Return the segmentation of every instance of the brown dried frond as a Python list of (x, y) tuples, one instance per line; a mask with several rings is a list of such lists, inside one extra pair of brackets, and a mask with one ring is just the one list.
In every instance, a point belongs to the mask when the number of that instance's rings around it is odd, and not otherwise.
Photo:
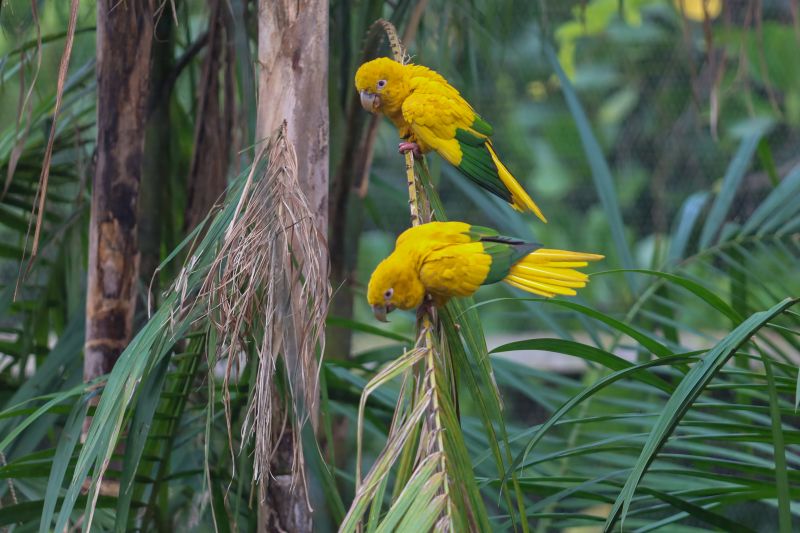
[[(268, 146), (268, 162), (260, 180), (253, 174), (248, 178), (234, 216), (204, 284), (202, 292), (209, 304), (218, 333), (218, 357), (228, 359), (223, 390), (227, 392), (237, 354), (255, 351), (258, 357), (256, 384), (242, 430), (243, 443), (255, 433), (254, 477), (260, 483), (263, 498), (270, 469), (270, 461), (287, 422), (282, 416), (292, 407), (295, 440), (299, 435), (299, 429), (315, 411), (318, 392), (318, 369), (316, 351), (324, 346), (324, 323), (331, 290), (327, 278), (328, 260), (325, 237), (315, 225), (314, 213), (299, 185), (295, 150), (286, 137), (285, 122)], [(285, 372), (291, 406), (275, 405), (284, 397), (275, 390), (275, 374), (280, 362)], [(302, 468), (302, 447), (296, 442), (297, 457), (292, 466), (293, 483), (298, 481)], [(231, 431), (230, 398), (224, 399), (229, 432)]]
[[(21, 284), (30, 271), (37, 256), (47, 193), (51, 161), (59, 113), (62, 102), (71, 54), (73, 46), (77, 23), (79, 4), (79, 0), (70, 0), (70, 13), (64, 49), (59, 66), (56, 87), (56, 97), (53, 112), (53, 117), (43, 159), (42, 168), (33, 206), (22, 257), (20, 263), (20, 270), (14, 295), (14, 300), (18, 296)], [(24, 261), (27, 254), (31, 227), (35, 215), (36, 222), (30, 252), (26, 267)], [(37, 45), (41, 48), (38, 38)]]

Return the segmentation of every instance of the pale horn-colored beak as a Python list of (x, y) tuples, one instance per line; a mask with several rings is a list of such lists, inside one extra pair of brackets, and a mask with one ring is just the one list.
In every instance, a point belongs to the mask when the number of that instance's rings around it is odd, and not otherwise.
[(382, 322), (389, 322), (387, 319), (387, 310), (386, 306), (382, 305), (373, 305), (372, 308), (373, 313), (376, 319)]
[(362, 107), (367, 111), (371, 113), (377, 113), (379, 109), (380, 105), (380, 98), (377, 94), (371, 93), (365, 90), (361, 90), (359, 94)]

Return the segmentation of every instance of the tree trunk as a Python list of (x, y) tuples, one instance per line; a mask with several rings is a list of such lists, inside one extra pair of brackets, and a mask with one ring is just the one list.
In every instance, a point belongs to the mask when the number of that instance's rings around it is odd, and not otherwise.
[[(297, 152), (299, 182), (315, 214), (315, 222), (322, 235), (327, 235), (328, 183), (329, 174), (327, 77), (328, 67), (328, 2), (324, 0), (258, 0), (259, 40), (258, 46), (259, 78), (256, 140), (262, 140), (274, 134), (283, 121), (287, 122), (288, 138)], [(284, 438), (278, 446), (272, 470), (274, 479), (268, 480), (267, 499), (259, 505), (260, 522), (268, 531), (311, 532), (312, 523), (304, 483), (291, 484), (291, 467), (285, 463), (296, 457), (291, 448), (293, 440)], [(312, 420), (317, 418), (312, 412)]]
[(138, 193), (141, 176), (151, 49), (153, 38), (153, 1), (120, 2), (116, 0), (98, 0), (97, 5), (97, 159), (92, 192), (84, 370), (84, 377), (87, 381), (110, 371), (131, 338), (132, 332), (139, 258), (137, 231)]
[(327, 84), (328, 62), (328, 2), (324, 0), (259, 0), (259, 42), (258, 46), (259, 74), (259, 88), (256, 133), (256, 140), (262, 140), (272, 135), (285, 119), (288, 124), (288, 137), (297, 152), (299, 178), (311, 205), (315, 209), (318, 228), (325, 234), (327, 229), (328, 189), (328, 88)]
[(208, 36), (208, 43), (200, 81), (194, 140), (194, 149), (187, 187), (188, 193), (186, 216), (184, 223), (185, 230), (190, 231), (203, 220), (225, 189), (230, 156), (231, 137), (234, 133), (233, 116), (234, 93), (233, 84), (233, 43), (224, 18), (229, 8), (225, 0), (208, 0), (210, 14)]

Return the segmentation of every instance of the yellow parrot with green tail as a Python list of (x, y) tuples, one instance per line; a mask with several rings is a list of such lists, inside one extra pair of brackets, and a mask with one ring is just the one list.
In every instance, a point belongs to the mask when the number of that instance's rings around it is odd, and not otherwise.
[(501, 235), (495, 229), (459, 222), (431, 222), (407, 229), (397, 238), (394, 251), (378, 265), (372, 274), (368, 285), (367, 299), (377, 320), (386, 321), (386, 314), (395, 309), (411, 309), (429, 303), (437, 307), (442, 306), (452, 297), (466, 297), (476, 292), (480, 286), (502, 281), (525, 291), (549, 298), (558, 295), (573, 295), (588, 282), (588, 275), (576, 269), (587, 266), (588, 262), (603, 259), (603, 255), (542, 248), (537, 244)]
[(385, 114), (396, 127), (403, 141), (399, 146), (401, 154), (412, 150), (416, 156), (434, 150), (473, 182), (507, 202), (518, 211), (531, 211), (545, 223), (547, 219), (528, 194), (500, 160), (491, 142), (492, 128), (444, 77), (427, 67), (413, 64), (404, 64), (382, 57), (362, 64), (356, 73), (355, 84), (360, 96), (361, 105), (369, 112)]

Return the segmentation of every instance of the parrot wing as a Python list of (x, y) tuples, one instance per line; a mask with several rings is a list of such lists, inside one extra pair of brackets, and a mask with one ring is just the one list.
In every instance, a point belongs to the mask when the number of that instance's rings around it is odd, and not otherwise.
[(426, 255), (420, 268), (420, 279), (428, 292), (436, 296), (447, 298), (455, 296), (468, 296), (474, 293), (485, 280), (491, 266), (491, 258), (483, 252), (481, 243), (470, 243), (453, 245), (435, 250)]
[[(494, 229), (481, 226), (467, 226), (462, 223), (447, 229), (459, 232), (462, 237), (466, 237), (469, 242), (455, 244), (453, 239), (448, 237), (448, 242), (430, 246), (421, 266), (420, 277), (429, 292), (451, 296), (466, 296), (472, 294), (479, 286), (500, 281), (506, 277), (513, 266), (532, 251), (538, 249), (540, 245), (501, 235)], [(433, 223), (445, 226), (456, 223)]]
[(413, 91), (404, 100), (401, 109), (404, 121), (410, 128), (416, 141), (424, 152), (432, 148), (473, 182), (512, 205), (514, 209), (521, 211), (531, 211), (545, 223), (547, 219), (522, 186), (500, 160), (491, 143), (492, 127), (478, 115), (466, 100), (437, 73), (436, 77), (422, 76), (412, 78)]
[(482, 241), (484, 253), (491, 257), (491, 262), (490, 269), (482, 284), (488, 284), (495, 283), (504, 279), (509, 273), (512, 267), (519, 261), (533, 251), (541, 247), (540, 245), (533, 243), (495, 241)]
[(538, 244), (526, 242), (516, 238), (500, 235), (495, 229), (479, 226), (470, 226), (465, 233), (474, 241), (483, 245), (483, 252), (491, 257), (490, 268), (482, 285), (503, 281), (529, 292), (546, 297), (552, 297), (559, 294), (574, 295), (575, 289), (584, 287), (588, 280), (588, 275), (576, 269), (587, 266), (588, 262), (603, 259), (602, 255), (569, 251), (545, 249)]
[(483, 252), (491, 257), (491, 263), (490, 270), (482, 284), (491, 284), (502, 280), (506, 277), (513, 266), (532, 251), (541, 248), (539, 244), (526, 242), (520, 239), (501, 235), (494, 229), (488, 227), (472, 225), (467, 233), (474, 242), (480, 242), (483, 246)]
[(417, 89), (404, 101), (402, 108), (403, 116), (419, 143), (434, 150), (472, 181), (508, 202), (512, 202), (512, 194), (500, 177), (498, 168), (493, 158), (489, 140), (492, 129), (455, 90), (437, 90), (435, 86), (440, 84), (429, 83)]

